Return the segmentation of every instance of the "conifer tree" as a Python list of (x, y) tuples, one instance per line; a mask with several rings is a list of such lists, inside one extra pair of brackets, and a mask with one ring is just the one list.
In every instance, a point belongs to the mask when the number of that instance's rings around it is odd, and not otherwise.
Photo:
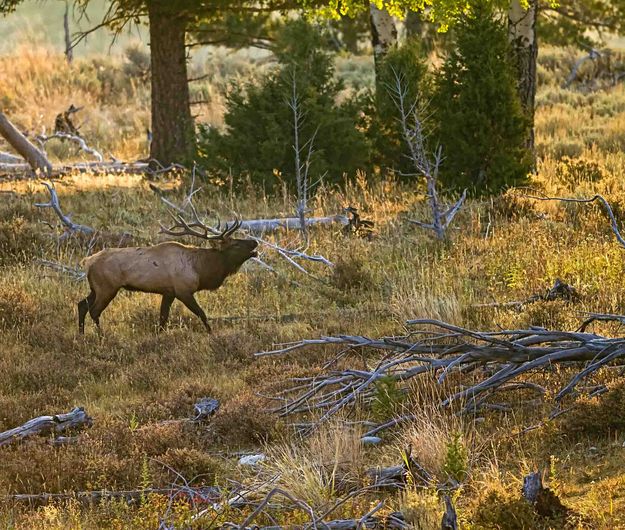
[(441, 168), (441, 181), (446, 188), (457, 190), (467, 189), (474, 195), (496, 193), (507, 187), (523, 184), (531, 168), (532, 158), (526, 143), (529, 120), (523, 109), (516, 87), (516, 76), (506, 29), (496, 18), (488, 2), (483, 2), (455, 27), (455, 48), (450, 53), (437, 78), (433, 106), (437, 130), (437, 139), (443, 147), (445, 159)]

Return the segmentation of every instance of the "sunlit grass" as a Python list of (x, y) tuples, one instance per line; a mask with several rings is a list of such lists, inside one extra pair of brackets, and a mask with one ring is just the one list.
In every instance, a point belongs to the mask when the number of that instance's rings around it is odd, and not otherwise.
[[(455, 499), (467, 528), (493, 528), (517, 517), (529, 529), (535, 521), (518, 500), (523, 474), (536, 468), (546, 471), (565, 503), (577, 511), (582, 528), (623, 528), (623, 417), (621, 376), (613, 369), (598, 373), (595, 380), (609, 385), (611, 392), (599, 398), (579, 398), (574, 412), (520, 437), (517, 432), (546, 418), (552, 410), (550, 391), (571, 375), (565, 367), (535, 375), (548, 390), (546, 402), (528, 407), (524, 394), (502, 396), (516, 411), (463, 420), (434, 406), (443, 390), (433, 378), (413, 383), (405, 399), (392, 395), (373, 410), (359, 403), (350, 416), (329, 424), (308, 440), (267, 410), (276, 404), (263, 397), (281, 390), (289, 377), (316, 374), (335, 351), (324, 348), (277, 358), (254, 358), (253, 353), (283, 342), (341, 333), (380, 336), (406, 333), (403, 323), (407, 318), (437, 318), (468, 327), (491, 330), (537, 326), (577, 329), (582, 311), (622, 313), (625, 303), (624, 260), (603, 213), (598, 207), (531, 201), (519, 190), (465, 205), (446, 242), (440, 243), (406, 219), (427, 219), (427, 204), (420, 186), (362, 173), (338, 188), (320, 188), (311, 200), (311, 215), (331, 215), (352, 204), (377, 225), (373, 241), (343, 236), (339, 227), (312, 229), (309, 249), (340, 265), (335, 269), (304, 262), (315, 278), (303, 275), (271, 250), (262, 248), (262, 257), (278, 271), (275, 275), (249, 263), (216, 292), (199, 294), (198, 300), (213, 321), (214, 335), (208, 336), (197, 319), (175, 303), (171, 330), (157, 335), (158, 296), (121, 293), (102, 315), (104, 337), (99, 338), (89, 321), (84, 338), (77, 334), (76, 303), (88, 293), (86, 285), (36, 265), (35, 258), (46, 258), (78, 266), (87, 242), (73, 239), (57, 248), (54, 213), (33, 206), (48, 199), (40, 181), (2, 181), (0, 189), (0, 430), (11, 428), (37, 415), (60, 412), (82, 404), (94, 418), (94, 426), (74, 445), (55, 448), (42, 439), (0, 450), (0, 490), (10, 493), (140, 487), (147, 477), (157, 487), (173, 480), (163, 463), (189, 478), (201, 474), (203, 483), (229, 487), (228, 478), (258, 485), (275, 476), (276, 484), (321, 510), (368, 480), (367, 468), (398, 463), (407, 449), (442, 482), (449, 468), (450, 448), (458, 438), (466, 450), (468, 480)], [(625, 92), (620, 88), (589, 95), (560, 88), (569, 51), (545, 50), (537, 115), (537, 141), (541, 158), (531, 186), (547, 194), (569, 196), (606, 195), (620, 220), (625, 218), (625, 160), (621, 127), (625, 110)], [(84, 78), (56, 86), (51, 80), (57, 73), (72, 74), (60, 57), (33, 50), (25, 54), (23, 105), (14, 111), (17, 123), (36, 130), (68, 104), (67, 93), (82, 94), (102, 123), (87, 122), (84, 131), (104, 149), (138, 157), (148, 110), (146, 86), (134, 86), (121, 98), (133, 110), (126, 138), (110, 133), (110, 124), (122, 119), (123, 107), (103, 98), (93, 64), (82, 63)], [(76, 174), (55, 183), (63, 208), (75, 221), (109, 233), (131, 232), (137, 245), (159, 242), (159, 222), (169, 222), (167, 210), (140, 176)], [(36, 509), (8, 504), (0, 509), (0, 524), (10, 528), (154, 528), (154, 514), (163, 512), (162, 499), (153, 499), (139, 508), (111, 502), (87, 509), (72, 502)], [(194, 202), (211, 220), (292, 215), (296, 199), (283, 189), (272, 193), (252, 187), (235, 194), (226, 187), (204, 186)], [(440, 520), (441, 507), (432, 491), (411, 489), (402, 495), (387, 494), (387, 510), (403, 508), (416, 525)], [(549, 288), (558, 277), (571, 284), (582, 294), (580, 303), (540, 302), (519, 310), (475, 305), (526, 299)], [(385, 434), (380, 446), (363, 447), (358, 440), (366, 424), (386, 413), (414, 413), (417, 419)], [(223, 406), (210, 423), (196, 426), (179, 420), (193, 416), (193, 404), (204, 395), (218, 398)], [(379, 500), (375, 494), (342, 507), (334, 516), (361, 516)], [(239, 450), (267, 453), (267, 461), (257, 470), (237, 466)], [(178, 178), (157, 183), (174, 202), (184, 198), (185, 182)], [(374, 365), (379, 354), (341, 361), (337, 367)], [(0, 83), (15, 106), (18, 86), (5, 76)], [(282, 524), (305, 522), (305, 513), (286, 511)], [(282, 245), (299, 246), (298, 233), (276, 235)], [(122, 66), (120, 58), (103, 63), (108, 76)], [(16, 57), (0, 58), (0, 70), (16, 67)], [(30, 110), (38, 99), (46, 103), (44, 117)], [(597, 325), (597, 332), (620, 334), (616, 326)], [(242, 521), (241, 511), (222, 515)]]

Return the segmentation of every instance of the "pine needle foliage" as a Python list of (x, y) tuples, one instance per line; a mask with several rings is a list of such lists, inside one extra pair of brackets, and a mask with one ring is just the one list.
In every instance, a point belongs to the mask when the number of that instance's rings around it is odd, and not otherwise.
[(516, 88), (516, 79), (505, 26), (495, 16), (491, 3), (484, 1), (475, 6), (471, 14), (459, 21), (456, 27), (455, 45), (437, 76), (432, 106), (436, 118), (439, 142), (443, 146), (445, 159), (441, 168), (441, 181), (446, 190), (461, 191), (466, 188), (474, 195), (483, 195), (496, 193), (508, 187), (525, 184), (533, 160), (526, 146), (528, 119), (524, 114)]

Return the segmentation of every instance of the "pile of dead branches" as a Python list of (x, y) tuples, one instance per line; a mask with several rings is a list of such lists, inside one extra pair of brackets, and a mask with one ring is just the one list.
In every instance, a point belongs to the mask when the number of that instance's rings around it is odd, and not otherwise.
[[(300, 413), (320, 412), (321, 416), (315, 425), (322, 423), (350, 405), (370, 402), (375, 398), (376, 384), (382, 380), (393, 380), (400, 384), (419, 376), (434, 375), (440, 384), (452, 374), (461, 374), (463, 380), (472, 380), (471, 385), (457, 387), (443, 397), (442, 405), (447, 406), (454, 404), (464, 413), (487, 409), (509, 410), (509, 406), (491, 402), (493, 396), (504, 391), (524, 389), (536, 394), (541, 399), (546, 393), (546, 389), (527, 379), (530, 374), (549, 369), (556, 364), (574, 366), (578, 369), (573, 377), (560, 389), (555, 397), (557, 403), (576, 392), (579, 384), (603, 367), (625, 357), (625, 338), (609, 338), (583, 331), (559, 331), (536, 327), (526, 329), (485, 332), (474, 331), (436, 320), (423, 319), (407, 321), (408, 326), (418, 328), (404, 336), (374, 339), (363, 336), (340, 335), (291, 343), (272, 351), (257, 353), (257, 356), (282, 355), (315, 346), (336, 346), (343, 361), (348, 353), (374, 350), (384, 354), (376, 366), (370, 369), (329, 369), (314, 377), (298, 378), (292, 381), (292, 386), (274, 398), (281, 404), (273, 410), (282, 416)], [(406, 416), (373, 429), (364, 435), (371, 436), (388, 427), (411, 418)], [(623, 320), (625, 317), (612, 316), (611, 320)], [(604, 321), (610, 315), (602, 315)], [(360, 355), (357, 362), (362, 363)]]

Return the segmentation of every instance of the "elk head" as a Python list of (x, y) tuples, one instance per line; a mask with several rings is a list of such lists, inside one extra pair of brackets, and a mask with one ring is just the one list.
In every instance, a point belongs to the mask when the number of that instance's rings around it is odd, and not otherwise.
[(258, 245), (258, 240), (251, 238), (239, 239), (231, 236), (242, 226), (242, 220), (236, 219), (230, 226), (226, 225), (222, 231), (220, 220), (216, 227), (209, 227), (200, 220), (195, 207), (191, 205), (194, 220), (190, 222), (186, 221), (182, 215), (173, 215), (175, 223), (171, 228), (165, 228), (162, 224), (160, 232), (175, 237), (192, 236), (209, 242), (210, 246), (222, 254), (225, 262), (232, 266), (234, 271), (238, 270), (243, 263), (251, 258), (257, 257), (256, 249)]

